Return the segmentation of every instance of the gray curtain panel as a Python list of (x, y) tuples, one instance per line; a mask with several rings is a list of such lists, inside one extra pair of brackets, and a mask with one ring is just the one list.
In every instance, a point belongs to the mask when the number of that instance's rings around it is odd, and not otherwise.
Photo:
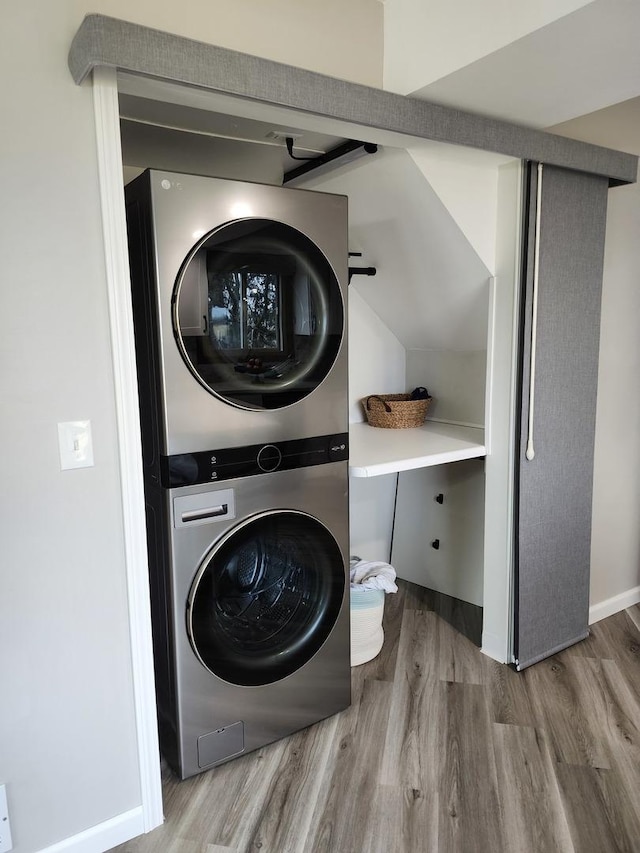
[(533, 428), (535, 457), (530, 461), (525, 457), (528, 435), (537, 168), (533, 163), (528, 178), (528, 219), (526, 223), (523, 279), (521, 369), (521, 413), (516, 473), (515, 652), (520, 670), (588, 636), (592, 487), (601, 294), (607, 198), (607, 178), (547, 166), (543, 167), (541, 204), (534, 419)]

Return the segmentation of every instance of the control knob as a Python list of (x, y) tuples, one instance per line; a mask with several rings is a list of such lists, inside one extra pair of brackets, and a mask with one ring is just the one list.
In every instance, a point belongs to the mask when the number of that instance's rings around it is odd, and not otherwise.
[(275, 471), (279, 466), (282, 460), (282, 454), (276, 445), (266, 445), (261, 448), (257, 455), (257, 463), (260, 470), (266, 473)]

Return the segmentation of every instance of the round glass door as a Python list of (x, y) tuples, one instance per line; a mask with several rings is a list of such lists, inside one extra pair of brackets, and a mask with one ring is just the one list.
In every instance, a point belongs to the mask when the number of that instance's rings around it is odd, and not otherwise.
[(292, 511), (272, 511), (250, 519), (227, 534), (207, 555), (193, 583), (187, 606), (187, 624), (190, 641), (197, 656), (207, 669), (227, 682), (247, 686), (263, 685), (277, 681), (298, 670), (317, 652), (329, 635), (338, 617), (345, 590), (345, 574), (342, 554), (333, 536), (320, 522), (303, 513)]
[(320, 249), (302, 233), (282, 223), (263, 219), (243, 219), (226, 224), (206, 235), (187, 256), (178, 275), (173, 296), (173, 329), (181, 353), (192, 374), (209, 392), (235, 406), (257, 410), (282, 408), (302, 400), (322, 382), (332, 367), (340, 348), (343, 333), (344, 313), (339, 283), (329, 262)]

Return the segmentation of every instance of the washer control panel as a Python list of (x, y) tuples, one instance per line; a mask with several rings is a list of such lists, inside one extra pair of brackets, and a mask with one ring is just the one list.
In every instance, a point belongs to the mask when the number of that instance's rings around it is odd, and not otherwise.
[(348, 461), (348, 433), (317, 437), (259, 445), (254, 445), (163, 457), (161, 461), (161, 473), (162, 485), (167, 488), (201, 484), (273, 472), (280, 470), (288, 470), (339, 461)]

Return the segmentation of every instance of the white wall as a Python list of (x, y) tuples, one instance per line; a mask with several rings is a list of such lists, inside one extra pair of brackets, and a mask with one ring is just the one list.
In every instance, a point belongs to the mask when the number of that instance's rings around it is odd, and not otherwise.
[[(353, 282), (349, 289), (349, 376), (350, 424), (366, 420), (361, 400), (371, 394), (402, 393), (406, 390), (406, 350), (381, 319), (369, 306)], [(350, 545), (351, 553), (370, 560), (390, 560), (396, 480), (394, 474), (372, 478), (350, 478)]]
[(66, 0), (56, 3), (69, 8), (74, 18), (79, 22), (86, 13), (100, 13), (190, 38), (371, 86), (382, 86), (383, 10), (379, 0), (324, 0), (320, 3), (307, 0), (216, 0), (184, 0), (180, 2), (159, 2), (155, 0)]
[(482, 349), (486, 346), (487, 283), (488, 271), (456, 221), (407, 151), (385, 147), (378, 152), (321, 178), (310, 179), (304, 186), (349, 195), (350, 250), (364, 252), (357, 265), (376, 266), (377, 274), (373, 277), (355, 277), (352, 282), (367, 302), (406, 348)]
[(506, 3), (501, 0), (431, 0), (385, 0), (384, 17), (385, 50), (384, 69), (384, 86), (391, 91), (408, 94), (568, 14), (588, 4), (592, 0), (537, 0), (531, 3)]
[[(412, 349), (407, 352), (407, 389), (425, 385), (433, 398), (429, 408), (428, 417), (432, 419), (473, 426), (484, 427), (485, 419), (486, 351)], [(485, 333), (487, 328), (488, 316), (485, 320)]]
[[(592, 618), (605, 615), (640, 598), (640, 398), (637, 393), (640, 370), (640, 289), (638, 282), (640, 259), (640, 184), (611, 189), (609, 195), (604, 266), (596, 431), (593, 510), (591, 598)], [(557, 133), (590, 142), (640, 154), (640, 97), (552, 128)]]
[[(434, 53), (428, 49), (411, 53), (411, 62), (418, 68), (423, 62), (433, 74), (432, 63), (442, 60), (441, 74), (422, 83), (418, 73), (409, 83), (411, 95), (433, 102), (531, 127), (544, 128), (603, 108), (640, 95), (640, 54), (637, 48), (637, 34), (640, 30), (640, 4), (631, 0), (593, 0), (566, 14), (576, 4), (539, 2), (525, 3), (486, 1), (481, 3), (451, 2), (421, 3), (417, 2), (425, 20), (423, 31), (412, 22), (404, 49), (408, 49), (426, 34), (425, 41), (439, 40)], [(443, 25), (438, 15), (431, 16), (433, 7), (455, 16)], [(398, 73), (402, 79), (405, 72), (404, 52), (397, 50)], [(529, 32), (528, 25), (545, 21), (547, 13), (559, 17)], [(455, 14), (469, 5), (473, 7), (470, 15)], [(483, 24), (476, 35), (476, 16), (481, 16)]]
[[(382, 63), (380, 14), (377, 0), (307, 4), (286, 0), (265, 4), (252, 0), (210, 3), (190, 0), (178, 4), (130, 3), (102, 0), (25, 0), (4, 8), (0, 33), (2, 132), (0, 136), (2, 286), (0, 290), (3, 468), (0, 621), (0, 670), (3, 676), (0, 709), (0, 781), (7, 784), (15, 853), (32, 853), (135, 808), (140, 802), (130, 656), (115, 415), (91, 87), (75, 87), (66, 65), (70, 43), (86, 12), (102, 12), (368, 83), (377, 84)], [(95, 467), (62, 472), (59, 468), (56, 423), (86, 417), (92, 421)]]
[[(0, 136), (2, 276), (2, 438), (3, 458), (0, 641), (3, 680), (0, 707), (0, 781), (6, 783), (16, 853), (38, 849), (131, 808), (140, 801), (132, 691), (112, 374), (97, 177), (91, 89), (74, 87), (66, 67), (66, 53), (77, 22), (63, 4), (25, 2), (4, 11), (0, 37), (3, 130)], [(56, 422), (90, 418), (96, 462), (93, 468), (60, 471)]]
[(358, 423), (366, 420), (361, 400), (372, 394), (404, 393), (406, 380), (406, 353), (404, 347), (379, 316), (371, 309), (366, 300), (358, 291), (354, 280), (349, 290), (349, 423)]
[(489, 272), (495, 273), (496, 255), (495, 241), (497, 217), (498, 166), (506, 159), (494, 154), (462, 147), (437, 143), (425, 142), (409, 148), (409, 154), (449, 212)]

